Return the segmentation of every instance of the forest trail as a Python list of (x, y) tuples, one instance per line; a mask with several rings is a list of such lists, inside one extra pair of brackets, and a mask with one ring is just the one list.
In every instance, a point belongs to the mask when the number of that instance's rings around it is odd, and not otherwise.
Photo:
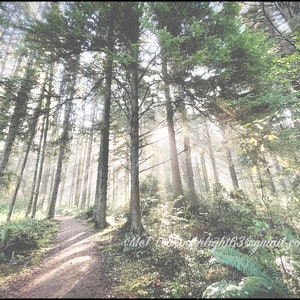
[(93, 233), (83, 221), (69, 217), (57, 217), (59, 224), (59, 233), (54, 241), (53, 248), (45, 254), (45, 258), (36, 266), (32, 267), (29, 273), (23, 277), (18, 276), (12, 281), (4, 292), (0, 294), (0, 298), (112, 298), (111, 291), (111, 268), (105, 262), (105, 257), (96, 247), (96, 240), (97, 234)]

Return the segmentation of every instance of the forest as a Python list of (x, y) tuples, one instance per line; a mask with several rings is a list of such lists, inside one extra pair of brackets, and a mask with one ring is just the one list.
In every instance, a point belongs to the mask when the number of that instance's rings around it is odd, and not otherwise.
[(57, 215), (76, 215), (86, 220), (98, 232), (116, 227), (109, 244), (102, 246), (117, 266), (126, 269), (123, 287), (139, 297), (212, 298), (298, 298), (300, 294), (300, 189), (300, 100), (300, 4), (296, 2), (199, 1), (181, 2), (103, 2), (76, 1), (70, 2), (0, 2), (0, 263), (9, 267), (12, 257), (22, 260), (22, 248), (39, 246), (35, 239), (51, 235)]

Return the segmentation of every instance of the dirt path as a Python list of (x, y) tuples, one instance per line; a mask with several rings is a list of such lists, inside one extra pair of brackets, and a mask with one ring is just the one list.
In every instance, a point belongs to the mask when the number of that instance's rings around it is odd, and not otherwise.
[(105, 262), (105, 256), (95, 247), (95, 239), (97, 235), (93, 233), (83, 221), (67, 217), (56, 217), (59, 221), (59, 234), (55, 241), (54, 248), (49, 251), (41, 263), (31, 269), (29, 274), (22, 278), (17, 278), (11, 282), (8, 289), (4, 293), (0, 295), (0, 298), (109, 298), (114, 297), (111, 293), (111, 268)]

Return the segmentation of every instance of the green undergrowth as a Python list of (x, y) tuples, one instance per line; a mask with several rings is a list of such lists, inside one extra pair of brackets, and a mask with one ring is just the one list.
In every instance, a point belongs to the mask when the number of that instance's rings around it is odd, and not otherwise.
[(58, 227), (58, 222), (54, 219), (39, 219), (25, 218), (0, 225), (0, 281), (8, 279), (10, 277), (15, 275), (23, 270), (28, 266), (36, 264), (41, 260), (43, 254), (57, 233)]
[[(99, 251), (104, 253), (113, 275), (114, 282), (112, 287), (116, 294), (123, 294), (141, 298), (291, 298), (298, 298), (300, 294), (299, 280), (300, 276), (300, 243), (298, 227), (286, 221), (285, 212), (274, 205), (268, 207), (271, 219), (262, 207), (239, 191), (235, 191), (227, 194), (220, 189), (207, 196), (205, 204), (200, 205), (197, 213), (191, 212), (184, 204), (179, 208), (173, 207), (176, 201), (163, 201), (157, 198), (142, 199), (147, 203), (142, 219), (145, 231), (139, 235), (133, 233), (123, 223), (111, 229), (104, 239), (99, 240)], [(93, 223), (93, 210), (89, 209), (86, 219)]]

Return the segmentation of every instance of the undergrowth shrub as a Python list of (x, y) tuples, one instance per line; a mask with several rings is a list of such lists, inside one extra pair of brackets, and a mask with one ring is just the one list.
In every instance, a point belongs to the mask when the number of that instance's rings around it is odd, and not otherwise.
[(188, 210), (188, 206), (176, 207), (176, 203), (182, 201), (181, 197), (170, 201), (158, 201), (155, 206), (151, 206), (150, 214), (144, 218), (144, 224), (152, 239), (148, 246), (152, 248), (151, 264), (155, 269), (159, 275), (159, 284), (155, 284), (155, 294), (151, 295), (157, 297), (170, 297), (172, 298), (197, 297), (202, 294), (207, 284), (207, 275), (206, 264), (210, 256), (208, 248), (199, 247), (197, 239), (193, 239), (192, 229), (199, 227), (199, 220)]
[(14, 258), (14, 259), (18, 256), (21, 258), (22, 255), (26, 255), (27, 251), (33, 249), (42, 247), (48, 242), (50, 238), (54, 236), (57, 231), (57, 221), (45, 219), (41, 220), (33, 219), (29, 218), (7, 223), (0, 225), (0, 262), (7, 262)]
[(202, 209), (204, 214), (202, 218), (208, 223), (212, 237), (219, 237), (231, 235), (231, 236), (235, 235), (239, 236), (248, 234), (247, 228), (252, 226), (252, 221), (255, 216), (255, 209), (249, 198), (240, 190), (234, 190), (228, 193), (223, 187), (218, 185), (209, 193), (208, 193)]
[[(176, 206), (176, 202), (183, 203), (181, 198), (168, 201), (161, 197), (143, 195), (142, 201), (145, 208), (143, 215), (143, 224), (147, 232), (140, 236), (127, 231), (123, 232), (122, 245), (118, 250), (121, 256), (121, 260), (128, 272), (123, 278), (127, 288), (141, 296), (163, 298), (262, 298), (298, 297), (300, 293), (299, 285), (300, 271), (300, 250), (296, 247), (288, 247), (284, 245), (261, 246), (256, 244), (246, 244), (247, 238), (251, 241), (269, 241), (282, 239), (286, 241), (299, 239), (296, 228), (283, 217), (284, 211), (276, 209), (275, 198), (269, 206), (269, 210), (272, 214), (272, 220), (265, 212), (265, 208), (257, 204), (261, 199), (251, 199), (240, 190), (236, 189), (228, 192), (220, 186), (216, 186), (212, 192), (207, 194), (200, 206), (199, 213), (191, 213), (185, 205)], [(232, 247), (199, 244), (199, 240), (221, 241), (222, 237), (227, 238), (237, 237), (236, 243), (243, 242), (239, 245), (228, 245)], [(131, 245), (123, 242), (132, 241)]]

